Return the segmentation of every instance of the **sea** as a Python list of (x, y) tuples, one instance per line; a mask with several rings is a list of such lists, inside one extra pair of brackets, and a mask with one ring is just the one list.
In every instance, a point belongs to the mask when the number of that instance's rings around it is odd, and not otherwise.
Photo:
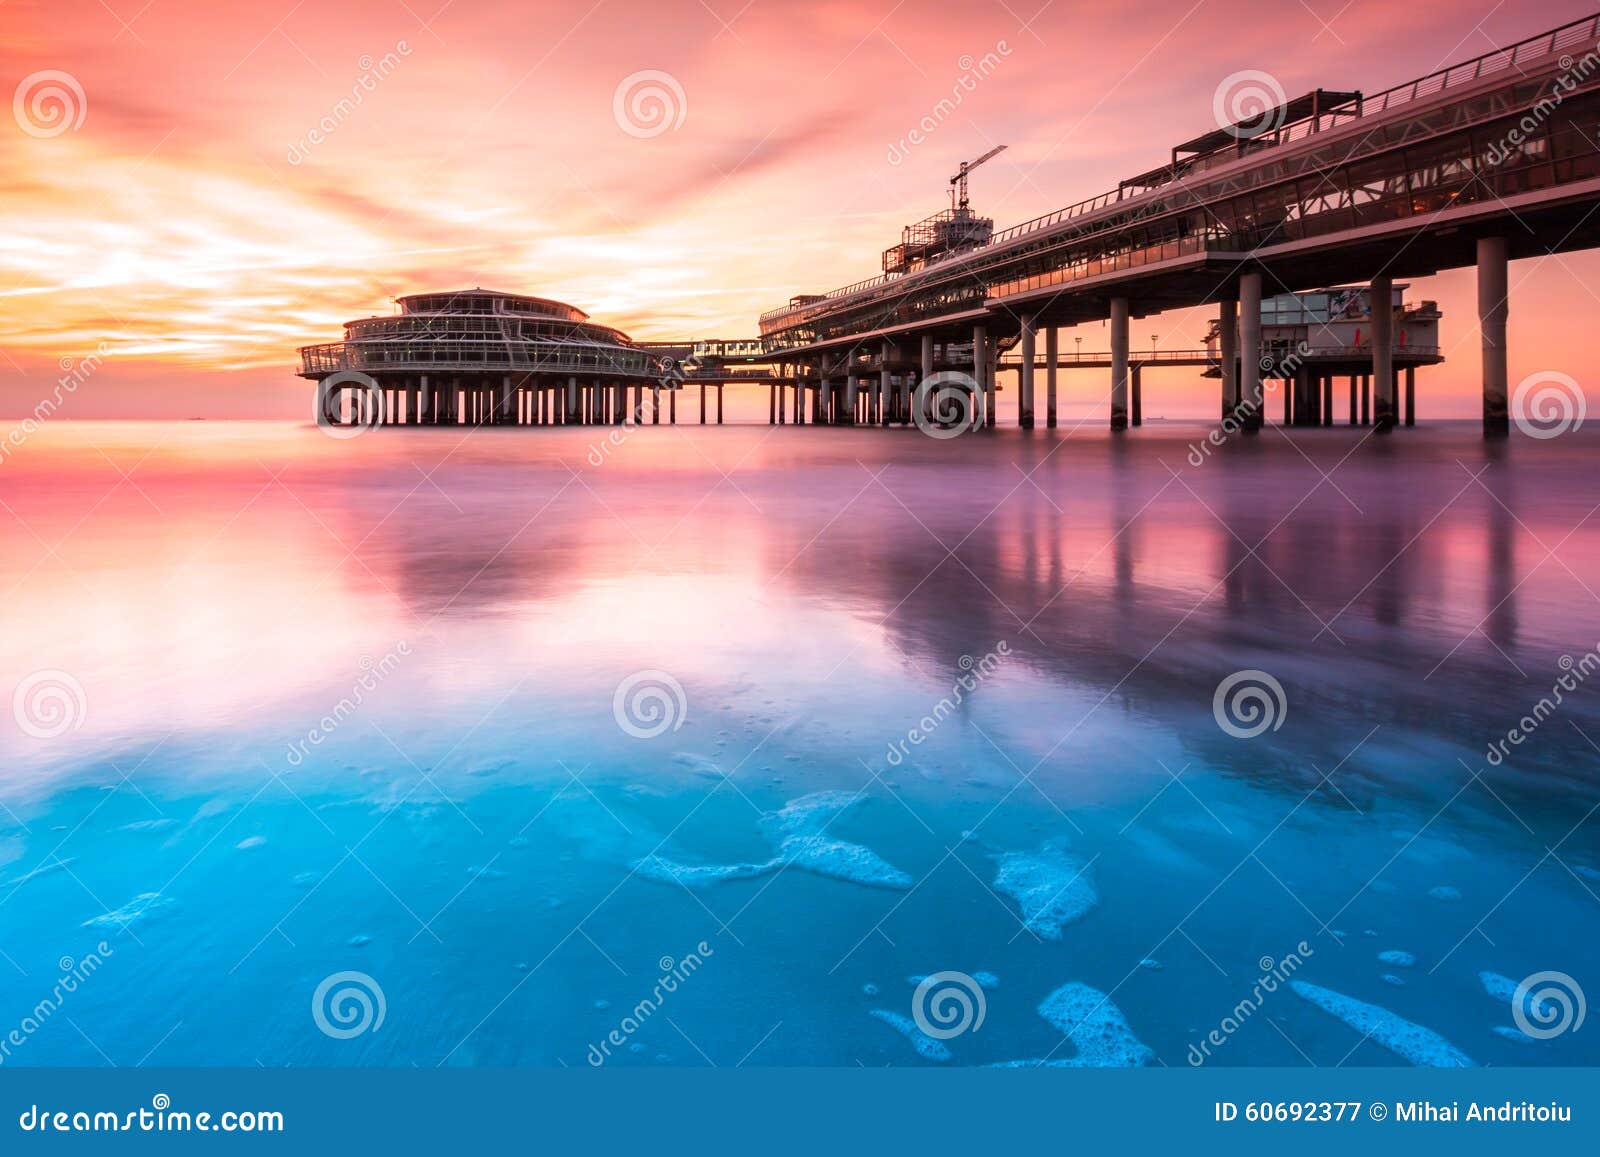
[(1600, 1064), (1600, 1024), (1583, 1025), (1600, 969), (1600, 425), (1486, 443), (1473, 423), (1435, 422), (1386, 434), (1342, 427), (1216, 438), (1203, 422), (1155, 422), (1116, 436), (1097, 423), (933, 438), (913, 429), (733, 426), (327, 431), (303, 422), (49, 422), (9, 441), (0, 472), (0, 1066), (1567, 1066)]

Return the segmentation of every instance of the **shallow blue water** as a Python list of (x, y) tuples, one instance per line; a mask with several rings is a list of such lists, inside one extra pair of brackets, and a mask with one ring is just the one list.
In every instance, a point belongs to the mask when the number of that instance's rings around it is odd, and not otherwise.
[[(1488, 448), (1463, 424), (1373, 438), (1345, 430), (1264, 433), (1193, 465), (1187, 452), (1204, 427), (1153, 424), (1129, 437), (1008, 432), (941, 443), (904, 431), (642, 429), (598, 453), (590, 431), (377, 432), (343, 443), (289, 424), (55, 424), (0, 469), (4, 690), (66, 688), (54, 706), (18, 700), (0, 733), (0, 1034), (4, 1064), (427, 1065), (983, 1064), (1033, 1060), (1167, 1064), (1410, 1064), (1438, 1041), (1479, 1065), (1600, 1062), (1597, 1025), (1517, 1040), (1512, 1001), (1479, 977), (1562, 973), (1577, 990), (1600, 988), (1599, 687), (1581, 682), (1501, 760), (1488, 751), (1600, 643), (1600, 479), (1590, 432)], [(1230, 734), (1213, 709), (1218, 687), (1239, 671), (1264, 671), (1282, 690), (1260, 735)], [(953, 1012), (964, 1031), (933, 1039), (916, 1027), (919, 977), (983, 972)], [(351, 971), (370, 1003), (314, 1006), (319, 984)], [(1235, 733), (1260, 720), (1223, 713)]]

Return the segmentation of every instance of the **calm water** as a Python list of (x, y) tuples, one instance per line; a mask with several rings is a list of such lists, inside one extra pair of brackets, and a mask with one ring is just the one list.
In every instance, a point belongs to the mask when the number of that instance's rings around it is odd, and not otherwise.
[[(293, 424), (55, 424), (0, 464), (0, 672), (12, 711), (0, 733), (0, 1028), (6, 1065), (559, 1065), (610, 1064), (653, 1065), (986, 1063), (1035, 1058), (1184, 1066), (1204, 1043), (1212, 1064), (1399, 1064), (1452, 1047), (1481, 1065), (1600, 1063), (1600, 1027), (1513, 1040), (1513, 1000), (1479, 978), (1555, 972), (1600, 993), (1600, 670), (1491, 763), (1488, 751), (1566, 675), (1578, 681), (1600, 637), (1600, 436), (1484, 446), (1470, 426), (1436, 425), (1378, 440), (1345, 429), (1262, 436), (1191, 463), (1200, 425), (933, 441), (914, 432), (659, 428), (605, 446), (594, 431), (377, 432), (345, 442)], [(917, 1032), (911, 977), (958, 971), (968, 1030), (938, 1042)], [(382, 993), (383, 1022), (335, 994), (350, 983)], [(1264, 968), (1317, 988), (1258, 988)]]

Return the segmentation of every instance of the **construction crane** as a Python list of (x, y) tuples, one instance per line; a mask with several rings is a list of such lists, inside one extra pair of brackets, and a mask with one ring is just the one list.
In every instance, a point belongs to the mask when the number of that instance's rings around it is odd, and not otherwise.
[(970, 171), (992, 159), (1007, 147), (1001, 144), (974, 160), (962, 162), (959, 171), (949, 179), (951, 208), (903, 228), (901, 242), (883, 252), (883, 269), (888, 276), (901, 276), (943, 256), (987, 244), (993, 235), (993, 218), (975, 216), (969, 206), (967, 177)]
[(962, 162), (959, 171), (950, 178), (952, 207), (959, 210), (966, 210), (969, 204), (968, 193), (968, 175), (970, 171), (989, 161), (1008, 147), (1002, 144), (993, 148), (974, 160)]

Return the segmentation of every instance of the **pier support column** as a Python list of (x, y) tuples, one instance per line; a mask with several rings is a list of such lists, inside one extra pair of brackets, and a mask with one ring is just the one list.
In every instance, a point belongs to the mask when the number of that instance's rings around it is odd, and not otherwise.
[(699, 425), (706, 425), (706, 385), (700, 382), (699, 389)]
[(1404, 425), (1408, 427), (1415, 427), (1415, 366), (1407, 366), (1404, 371)]
[(846, 425), (855, 425), (857, 420), (857, 410), (859, 403), (859, 377), (853, 372), (846, 377), (844, 416)]
[(576, 424), (579, 419), (579, 392), (578, 381), (576, 377), (570, 377), (568, 381), (565, 402), (564, 424)]
[(1136, 427), (1142, 426), (1142, 365), (1134, 364), (1130, 371), (1131, 401), (1131, 426)]
[(986, 327), (979, 325), (973, 328), (973, 368), (972, 373), (973, 389), (972, 410), (969, 421), (973, 428), (992, 424), (992, 416), (989, 412), (990, 399), (989, 380), (989, 351)]
[(1110, 322), (1111, 364), (1112, 379), (1110, 425), (1111, 430), (1126, 430), (1128, 423), (1129, 334), (1130, 304), (1126, 297), (1111, 298)]
[(676, 421), (676, 396), (679, 391), (675, 387), (668, 390), (669, 414), (669, 424), (675, 425)]
[(892, 372), (889, 364), (895, 359), (896, 352), (893, 344), (886, 340), (881, 344), (879, 383), (879, 422), (886, 427), (891, 423), (893, 410), (891, 394), (892, 386)]
[(424, 374), (419, 376), (419, 420), (426, 424), (434, 424), (436, 420), (436, 414), (434, 404), (435, 400), (433, 392), (430, 388), (428, 375)]
[(1483, 429), (1485, 437), (1499, 437), (1509, 435), (1507, 340), (1508, 300), (1508, 247), (1505, 237), (1480, 238), (1477, 243), (1477, 272), (1478, 306), (1482, 346), (1482, 397)]
[(1020, 428), (1031, 429), (1034, 425), (1034, 366), (1036, 347), (1035, 317), (1025, 314), (1021, 319), (1021, 333), (1020, 337), (1021, 359), (1018, 395), (1018, 423)]
[(1059, 344), (1059, 327), (1051, 326), (1046, 329), (1045, 353), (1046, 365), (1046, 428), (1055, 428), (1057, 424), (1057, 395)]
[(1392, 278), (1386, 274), (1372, 279), (1370, 290), (1373, 373), (1375, 387), (1374, 410), (1375, 425), (1380, 432), (1385, 432), (1395, 427), (1397, 414), (1393, 354), (1393, 327)]
[(1262, 278), (1258, 271), (1249, 271), (1240, 275), (1237, 307), (1239, 315), (1238, 385), (1239, 410), (1243, 413), (1245, 429), (1258, 430), (1263, 426), (1265, 401), (1261, 375), (1261, 314)]
[(1219, 365), (1222, 399), (1222, 418), (1225, 422), (1236, 413), (1239, 404), (1237, 300), (1224, 300), (1219, 303)]
[(659, 425), (660, 421), (660, 385), (654, 385), (651, 387), (652, 395), (652, 425)]
[(502, 424), (511, 422), (512, 417), (512, 407), (513, 395), (510, 375), (503, 375), (502, 379), (499, 405), (497, 420)]
[(716, 385), (716, 425), (723, 425), (723, 413), (724, 385), (720, 383)]
[(1321, 376), (1322, 400), (1322, 426), (1331, 427), (1334, 423), (1334, 375), (1326, 374)]
[(1294, 414), (1295, 424), (1304, 427), (1316, 426), (1320, 424), (1320, 415), (1319, 388), (1309, 366), (1303, 364), (1296, 367), (1293, 382), (1295, 395)]
[(1361, 382), (1360, 424), (1364, 427), (1371, 425), (1372, 398), (1371, 379), (1371, 374), (1362, 374)]
[(878, 357), (878, 425), (887, 426), (894, 417), (894, 398), (890, 398), (890, 390), (894, 388), (894, 374), (890, 367), (896, 353), (892, 342), (885, 341)]

